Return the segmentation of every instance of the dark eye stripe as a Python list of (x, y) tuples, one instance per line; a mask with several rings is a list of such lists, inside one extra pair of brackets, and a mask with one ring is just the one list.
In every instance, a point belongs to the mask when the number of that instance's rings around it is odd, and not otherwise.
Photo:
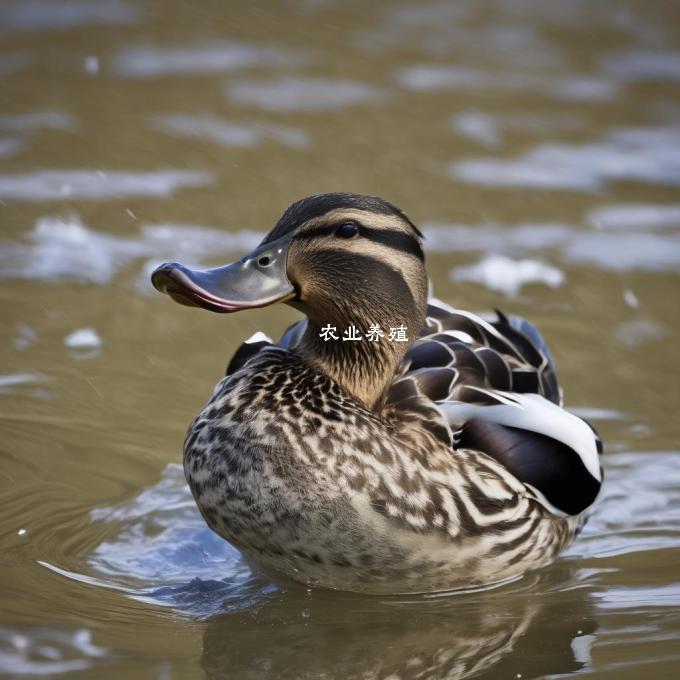
[(417, 257), (424, 262), (424, 256), (422, 248), (420, 244), (416, 238), (403, 232), (375, 229), (367, 227), (362, 227), (360, 231), (361, 235), (373, 241), (399, 251), (406, 252)]
[(336, 228), (336, 225), (326, 225), (324, 226), (316, 227), (302, 232), (294, 236), (293, 239), (310, 239), (322, 236), (325, 236), (333, 234)]
[[(359, 235), (368, 239), (386, 246), (393, 249), (408, 253), (417, 257), (424, 262), (424, 254), (419, 242), (416, 238), (408, 234), (396, 231), (377, 229), (364, 226), (360, 226)], [(338, 225), (324, 225), (307, 230), (295, 236), (294, 239), (310, 239), (318, 237), (330, 235), (334, 233)]]

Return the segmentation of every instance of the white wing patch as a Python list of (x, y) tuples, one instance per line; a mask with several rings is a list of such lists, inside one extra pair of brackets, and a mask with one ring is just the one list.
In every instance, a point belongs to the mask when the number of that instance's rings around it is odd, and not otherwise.
[(595, 434), (589, 426), (582, 420), (539, 395), (530, 393), (515, 393), (492, 391), (491, 394), (502, 403), (498, 405), (481, 405), (462, 402), (436, 402), (453, 428), (458, 429), (473, 417), (506, 426), (535, 432), (552, 438), (566, 445), (578, 454), (588, 472), (600, 483), (602, 480)]
[(247, 339), (245, 341), (246, 344), (250, 344), (258, 342), (263, 342), (273, 343), (273, 340), (271, 338), (261, 331), (257, 331), (251, 336)]

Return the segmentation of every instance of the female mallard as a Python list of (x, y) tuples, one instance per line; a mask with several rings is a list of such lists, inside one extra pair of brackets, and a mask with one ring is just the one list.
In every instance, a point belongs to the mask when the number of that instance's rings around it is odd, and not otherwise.
[(401, 210), (377, 197), (337, 193), (306, 197), (290, 206), (258, 248), (234, 264), (206, 271), (194, 271), (174, 262), (162, 265), (151, 275), (154, 286), (180, 303), (227, 313), (284, 301), (307, 316), (289, 328), (276, 344), (259, 333), (239, 348), (206, 406), (189, 427), (184, 444), (184, 470), (198, 507), (209, 526), (255, 562), (310, 585), (375, 593), (398, 593), (443, 590), (505, 581), (551, 561), (575, 536), (600, 489), (599, 440), (589, 424), (561, 409), (561, 395), (551, 357), (538, 331), (525, 320), (500, 314), (493, 322), (428, 299), (421, 233)]

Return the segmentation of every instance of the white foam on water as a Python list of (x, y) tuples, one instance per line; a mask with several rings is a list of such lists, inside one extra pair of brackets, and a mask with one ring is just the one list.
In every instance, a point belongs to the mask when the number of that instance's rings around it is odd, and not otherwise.
[(559, 223), (502, 225), (493, 223), (474, 225), (451, 224), (438, 222), (426, 222), (421, 226), (425, 237), (424, 249), (439, 252), (480, 251), (495, 249), (507, 253), (518, 253), (562, 246), (572, 238), (573, 227)]
[(656, 50), (646, 50), (634, 49), (614, 52), (606, 55), (601, 61), (601, 68), (603, 72), (612, 77), (626, 81), (663, 80), (674, 82), (680, 82), (680, 51)]
[(680, 266), (680, 232), (662, 233), (646, 231), (585, 230), (562, 224), (522, 224), (514, 225), (480, 224), (475, 226), (439, 223), (424, 223), (421, 228), (425, 236), (425, 250), (443, 253), (469, 251), (492, 252), (508, 256), (516, 256), (539, 251), (549, 251), (566, 263), (593, 265), (607, 270), (620, 271), (639, 269), (651, 271), (674, 270)]
[(162, 170), (146, 172), (129, 172), (93, 170), (64, 170), (39, 170), (29, 173), (0, 175), (0, 199), (10, 199), (20, 201), (57, 201), (67, 199), (83, 199), (98, 200), (115, 198), (143, 196), (168, 197), (180, 188), (205, 186), (213, 183), (213, 175), (204, 171), (181, 170)]
[(466, 66), (422, 63), (413, 65), (399, 70), (394, 75), (397, 84), (406, 89), (419, 92), (428, 92), (454, 90), (476, 90), (494, 88), (498, 88), (504, 91), (517, 91), (537, 89), (543, 81), (542, 77), (531, 74), (516, 72), (506, 72), (490, 71)]
[(662, 339), (667, 336), (667, 332), (666, 328), (654, 320), (647, 318), (640, 318), (622, 322), (614, 329), (613, 334), (618, 341), (628, 347), (634, 349)]
[(670, 607), (675, 608), (680, 607), (680, 584), (669, 584), (661, 586), (637, 587), (610, 587), (602, 591), (596, 591), (592, 594), (598, 602), (598, 607), (602, 609), (620, 609), (629, 608), (637, 610), (646, 607)]
[(114, 71), (120, 75), (133, 78), (149, 78), (179, 74), (184, 75), (227, 72), (252, 67), (262, 67), (283, 68), (302, 64), (306, 59), (305, 52), (277, 47), (263, 46), (233, 41), (214, 41), (193, 46), (177, 47), (165, 47), (145, 46), (124, 48), (117, 53), (113, 62)]
[(675, 270), (680, 266), (680, 233), (664, 234), (641, 232), (608, 233), (604, 232), (574, 232), (570, 241), (561, 254), (567, 262), (596, 265), (601, 268), (616, 271), (625, 271), (633, 269), (641, 269), (650, 271)]
[(625, 302), (629, 307), (634, 308), (639, 308), (640, 304), (639, 300), (632, 289), (625, 289), (622, 295)]
[(0, 627), (0, 668), (11, 676), (26, 676), (37, 677), (67, 673), (89, 669), (94, 665), (94, 661), (108, 656), (108, 650), (101, 646), (94, 644), (91, 630), (83, 628), (72, 630), (46, 626), (14, 628)]
[(588, 666), (592, 665), (592, 659), (591, 650), (593, 645), (597, 639), (597, 635), (579, 635), (572, 640), (571, 644), (571, 648), (574, 655), (574, 659), (578, 662)]
[(0, 390), (19, 385), (31, 384), (45, 382), (46, 377), (38, 373), (18, 373), (16, 374), (12, 374), (0, 375)]
[(62, 112), (50, 110), (40, 110), (17, 114), (4, 114), (0, 115), (0, 130), (13, 131), (29, 131), (46, 129), (70, 131), (74, 130), (76, 126), (76, 122), (73, 116)]
[(85, 72), (89, 75), (95, 75), (99, 73), (100, 67), (100, 62), (99, 58), (95, 55), (87, 55), (83, 61), (83, 67)]
[(19, 137), (0, 137), (0, 158), (4, 158), (9, 157), (20, 151), (24, 148), (25, 144), (24, 140)]
[(541, 283), (555, 288), (561, 285), (565, 279), (563, 272), (559, 269), (541, 261), (528, 259), (516, 260), (500, 255), (490, 255), (473, 265), (455, 268), (450, 272), (449, 276), (452, 281), (470, 281), (480, 283), (489, 289), (499, 291), (508, 296), (516, 296), (524, 285), (537, 283)]
[(501, 134), (499, 117), (492, 114), (479, 111), (466, 111), (452, 117), (449, 124), (451, 129), (457, 133), (487, 146), (499, 146), (501, 139)]
[(269, 138), (290, 148), (305, 149), (311, 148), (312, 144), (311, 139), (308, 133), (302, 129), (278, 124), (258, 122), (253, 124), (255, 128), (265, 139)]
[(599, 207), (592, 210), (586, 215), (586, 221), (593, 226), (602, 229), (641, 229), (680, 228), (680, 204), (661, 205), (657, 204), (614, 204)]
[(12, 343), (14, 348), (18, 350), (25, 350), (32, 346), (37, 341), (37, 335), (34, 329), (26, 324), (19, 324), (16, 328), (15, 336)]
[(581, 75), (554, 79), (556, 80), (550, 85), (546, 82), (547, 90), (554, 98), (577, 102), (596, 102), (613, 100), (619, 92), (619, 85), (608, 79), (595, 76), (587, 76)]
[(600, 187), (607, 182), (619, 180), (633, 180), (664, 185), (680, 185), (680, 125), (656, 128), (633, 128), (617, 130), (607, 135), (602, 142), (580, 145), (554, 144), (543, 144), (514, 159), (496, 158), (480, 158), (457, 161), (448, 166), (449, 178), (482, 185), (521, 186), (549, 189), (590, 190)]
[(161, 114), (157, 118), (153, 126), (162, 131), (181, 136), (194, 137), (212, 141), (227, 147), (253, 147), (260, 141), (257, 133), (248, 126), (227, 121), (209, 115), (195, 116), (180, 114)]
[(474, 3), (455, 3), (447, 2), (425, 3), (421, 2), (408, 5), (389, 4), (381, 21), (373, 28), (361, 30), (353, 37), (353, 43), (358, 49), (371, 54), (393, 50), (402, 51), (407, 44), (410, 51), (418, 51), (424, 55), (437, 57), (450, 56), (484, 62), (492, 61), (504, 66), (509, 64), (521, 68), (527, 67), (535, 69), (537, 65), (554, 67), (562, 62), (562, 54), (524, 17), (505, 15), (501, 21), (488, 18), (482, 22), (476, 21)]
[(227, 85), (226, 94), (229, 100), (235, 104), (254, 106), (263, 110), (282, 112), (319, 112), (343, 109), (350, 106), (374, 104), (383, 100), (385, 96), (382, 91), (367, 83), (353, 80), (343, 79), (300, 77), (289, 77), (267, 81), (242, 81)]
[(471, 90), (475, 91), (486, 90), (508, 92), (535, 92), (553, 99), (575, 101), (608, 101), (617, 95), (619, 87), (615, 82), (597, 76), (536, 73), (525, 70), (510, 71), (502, 70), (490, 70), (464, 66), (435, 63), (414, 65), (398, 70), (394, 76), (396, 83), (405, 89), (418, 92), (462, 91)]
[(90, 0), (83, 2), (76, 0), (22, 0), (18, 2), (3, 2), (0, 8), (0, 25), (15, 30), (31, 30), (44, 29), (61, 30), (79, 26), (101, 24), (128, 24), (136, 22), (143, 15), (143, 9), (138, 4), (119, 0)]
[(64, 343), (69, 349), (80, 350), (90, 350), (100, 348), (102, 344), (101, 339), (94, 328), (82, 328), (74, 331), (64, 338)]
[(231, 122), (212, 115), (160, 114), (153, 125), (161, 131), (180, 136), (196, 138), (219, 144), (226, 147), (254, 147), (266, 140), (272, 140), (292, 148), (308, 148), (310, 144), (309, 136), (302, 129), (271, 124), (251, 122), (247, 124)]
[(449, 121), (449, 128), (455, 133), (473, 140), (483, 145), (490, 147), (500, 146), (505, 132), (536, 135), (553, 135), (559, 132), (580, 130), (585, 127), (585, 122), (582, 117), (575, 115), (557, 114), (549, 112), (528, 112), (519, 114), (497, 113), (492, 113), (476, 110), (467, 110), (452, 116)]
[(233, 254), (239, 252), (253, 250), (261, 241), (265, 234), (254, 230), (244, 229), (233, 231), (227, 231), (201, 226), (169, 224), (144, 225), (141, 230), (141, 241), (148, 255), (154, 257), (159, 257), (166, 260), (172, 259), (181, 254), (184, 259), (195, 261), (224, 254)]
[(38, 219), (34, 229), (27, 237), (26, 242), (5, 242), (0, 247), (0, 278), (19, 278), (45, 280), (73, 280), (101, 284), (109, 283), (118, 269), (134, 258), (142, 257), (149, 251), (138, 239), (128, 239), (90, 230), (74, 215), (66, 218), (46, 216)]
[[(109, 283), (120, 269), (134, 261), (151, 259), (158, 264), (167, 260), (181, 260), (197, 265), (201, 259), (223, 255), (233, 257), (234, 253), (250, 250), (261, 241), (263, 233), (246, 230), (230, 232), (187, 225), (144, 225), (136, 237), (122, 237), (90, 229), (75, 215), (65, 217), (46, 216), (38, 219), (34, 228), (23, 240), (0, 243), (0, 279), (17, 278), (51, 281), (70, 280), (104, 285)], [(146, 280), (143, 285), (150, 290), (150, 284)]]

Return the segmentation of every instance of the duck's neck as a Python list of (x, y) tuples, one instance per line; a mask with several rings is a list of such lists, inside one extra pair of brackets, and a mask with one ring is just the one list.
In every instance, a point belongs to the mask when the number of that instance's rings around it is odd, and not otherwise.
[[(416, 328), (404, 323), (406, 341), (400, 341), (396, 332), (390, 341), (390, 328), (402, 325), (395, 323), (390, 326), (381, 325), (383, 337), (372, 335), (377, 341), (371, 340), (368, 332), (370, 324), (363, 325), (359, 322), (355, 322), (355, 326), (361, 338), (356, 340), (345, 339), (350, 324), (345, 325), (329, 322), (324, 323), (310, 319), (306, 331), (298, 346), (298, 351), (307, 361), (323, 371), (342, 386), (356, 399), (371, 409), (378, 409), (382, 403), (382, 398), (393, 377), (395, 369), (408, 349), (413, 343), (422, 324)], [(338, 339), (333, 339), (325, 330), (328, 325), (336, 328), (334, 334)]]
[[(372, 278), (365, 274), (352, 277), (354, 270), (350, 266), (345, 270), (346, 278), (329, 277), (312, 292), (302, 290), (301, 302), (295, 305), (308, 316), (308, 326), (296, 350), (308, 361), (326, 373), (366, 407), (377, 411), (381, 408), (385, 392), (392, 380), (397, 366), (424, 326), (427, 307), (427, 286), (424, 266), (421, 259), (410, 258), (409, 265), (398, 268), (381, 264), (378, 260), (371, 260), (374, 274)], [(361, 338), (349, 339), (345, 333), (355, 327)], [(329, 326), (334, 329), (335, 339), (327, 332)], [(377, 327), (382, 334), (370, 334)], [(362, 284), (367, 287), (364, 293), (361, 289)]]

